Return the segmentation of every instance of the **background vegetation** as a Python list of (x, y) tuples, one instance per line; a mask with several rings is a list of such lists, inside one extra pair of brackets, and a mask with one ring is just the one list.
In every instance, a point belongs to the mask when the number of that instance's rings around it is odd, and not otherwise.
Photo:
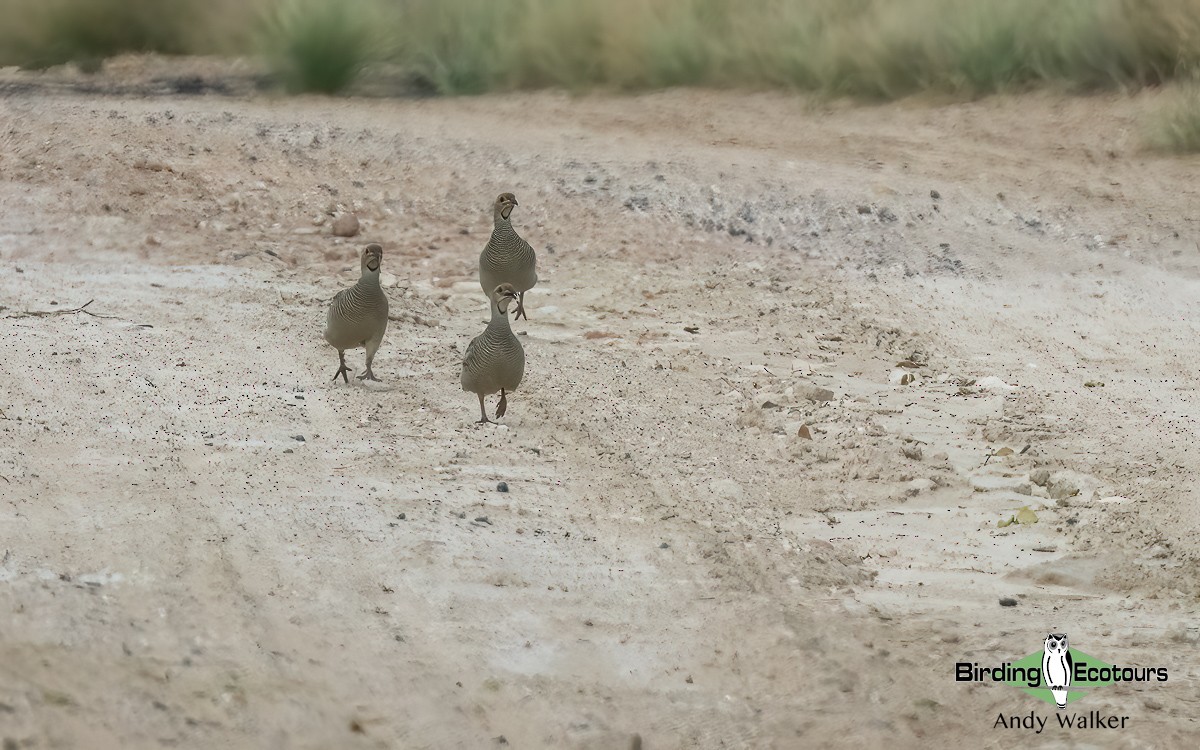
[[(264, 56), (291, 90), (340, 92), (371, 64), (393, 64), (419, 86), (444, 95), (546, 87), (635, 90), (674, 86), (784, 88), (884, 99), (930, 90), (965, 97), (1048, 85), (1076, 91), (1140, 87), (1193, 77), (1200, 68), (1200, 0), (0, 0), (0, 64), (43, 67), (71, 61), (93, 70), (107, 57), (127, 51)], [(1179, 96), (1179, 107), (1196, 107), (1197, 96)], [(1179, 108), (1162, 116), (1184, 127)], [(1173, 137), (1158, 133), (1163, 144)]]

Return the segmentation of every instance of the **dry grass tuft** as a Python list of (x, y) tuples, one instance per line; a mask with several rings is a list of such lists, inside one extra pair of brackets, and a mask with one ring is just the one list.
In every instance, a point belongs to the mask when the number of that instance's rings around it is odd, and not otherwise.
[(363, 65), (377, 59), (397, 64), (430, 89), (447, 95), (545, 87), (635, 89), (694, 86), (800, 89), (834, 95), (893, 98), (931, 89), (965, 97), (1049, 85), (1078, 91), (1159, 84), (1200, 67), (1200, 0), (768, 0), (258, 0), (0, 0), (0, 16), (10, 22), (0, 29), (0, 64), (46, 65), (69, 60), (97, 60), (127, 50), (200, 53), (227, 52), (266, 54), (295, 89), (333, 91), (346, 86)]
[(1147, 119), (1145, 138), (1146, 145), (1155, 150), (1178, 153), (1200, 153), (1200, 83), (1185, 82), (1163, 93), (1165, 100), (1157, 109), (1150, 113)]

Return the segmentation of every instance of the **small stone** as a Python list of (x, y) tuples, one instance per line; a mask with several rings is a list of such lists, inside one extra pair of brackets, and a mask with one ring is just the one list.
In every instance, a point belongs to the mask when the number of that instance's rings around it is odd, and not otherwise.
[(1018, 494), (1030, 496), (1032, 495), (1032, 486), (1028, 483), (1023, 483), (1016, 486), (1013, 491)]
[(1042, 468), (1030, 472), (1029, 478), (1031, 483), (1040, 486), (1047, 486), (1050, 476), (1049, 470)]
[(352, 237), (358, 234), (360, 230), (360, 224), (357, 216), (351, 213), (346, 213), (338, 216), (334, 221), (332, 225), (332, 231), (335, 236), (344, 237)]
[(291, 438), (299, 442), (304, 442), (306, 441), (305, 436), (301, 435), (295, 435)]
[(490, 519), (486, 516), (478, 516), (473, 520), (476, 522), (491, 525)]
[(923, 456), (922, 448), (916, 444), (905, 444), (901, 449), (904, 456), (911, 460), (921, 460)]
[(813, 439), (812, 434), (808, 425), (802, 425), (798, 431), (797, 436), (803, 439), (811, 440)]
[[(294, 450), (290, 448), (288, 448), (283, 451), (283, 453), (288, 454), (293, 454)], [(213, 445), (210, 443), (206, 444), (209, 445)]]
[(402, 512), (397, 515), (397, 519), (400, 520), (406, 520), (406, 513)]
[(930, 191), (930, 198), (934, 200), (940, 200), (940, 192), (935, 189)]
[(1009, 597), (1004, 597), (999, 599), (1000, 606), (1005, 607), (1014, 607), (1018, 605), (1017, 599)]
[(498, 492), (505, 493), (509, 492), (509, 488), (506, 482), (502, 481), (498, 483), (496, 488)]
[(1080, 493), (1079, 489), (1073, 485), (1067, 482), (1056, 482), (1048, 487), (1049, 493), (1049, 497), (1057, 501), (1063, 501)]
[(923, 492), (930, 492), (937, 488), (937, 484), (931, 479), (927, 477), (919, 477), (908, 482), (907, 486), (909, 490), (913, 491), (914, 495)]
[(691, 675), (690, 675), (685, 678), (685, 682), (688, 684), (693, 684), (693, 679)]
[(668, 549), (670, 545), (668, 543), (664, 542), (659, 545), (659, 549)]
[(832, 390), (815, 386), (809, 385), (797, 388), (797, 395), (810, 401), (825, 402), (831, 401), (836, 397)]

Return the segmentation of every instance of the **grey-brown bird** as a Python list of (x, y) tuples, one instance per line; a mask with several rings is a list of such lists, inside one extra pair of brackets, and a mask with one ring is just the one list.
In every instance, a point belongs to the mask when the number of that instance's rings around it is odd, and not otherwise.
[(513, 334), (507, 314), (510, 303), (519, 297), (516, 289), (510, 283), (502, 283), (493, 288), (491, 296), (491, 320), (483, 333), (473, 339), (468, 346), (462, 364), (461, 383), (464, 391), (474, 393), (478, 396), (481, 413), (480, 424), (492, 422), (487, 416), (484, 400), (486, 396), (500, 391), (500, 398), (496, 410), (496, 417), (501, 418), (505, 414), (507, 405), (507, 392), (516, 390), (522, 380), (525, 362), (523, 347), (517, 337)]
[(484, 293), (490, 296), (495, 288), (502, 283), (510, 283), (517, 293), (517, 309), (513, 319), (527, 318), (523, 303), (524, 293), (535, 286), (538, 280), (536, 269), (536, 255), (532, 247), (513, 229), (510, 219), (513, 208), (518, 205), (514, 195), (506, 192), (499, 195), (494, 204), (494, 228), (489, 240), (481, 254), (479, 262), (479, 279)]
[(380, 284), (380, 270), (383, 251), (381, 245), (372, 243), (362, 250), (360, 259), (361, 271), (360, 279), (355, 285), (339, 292), (335, 295), (329, 307), (324, 337), (328, 343), (338, 350), (340, 366), (333, 378), (334, 382), (340, 374), (347, 384), (349, 370), (345, 360), (345, 350), (363, 346), (366, 352), (366, 369), (357, 379), (378, 381), (372, 370), (373, 359), (383, 339), (388, 321), (388, 299)]

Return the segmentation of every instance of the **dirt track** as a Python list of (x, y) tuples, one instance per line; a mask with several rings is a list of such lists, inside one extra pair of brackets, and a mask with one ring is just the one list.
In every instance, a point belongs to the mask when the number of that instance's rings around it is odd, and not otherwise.
[[(537, 95), (418, 101), (106, 96), (34, 89), (4, 96), (0, 105), (0, 454), (0, 738), (15, 748), (279, 747), (537, 747), (658, 748), (821, 747), (1188, 747), (1197, 732), (1197, 447), (1200, 298), (1196, 160), (1156, 158), (1137, 151), (1135, 100), (1028, 97), (956, 105), (820, 106), (783, 96), (678, 92), (631, 98)], [(490, 229), (490, 201), (504, 189), (520, 199), (513, 223), (539, 251), (542, 281), (528, 296), (527, 375), (501, 426), (476, 427), (476, 400), (457, 387), (459, 357), (487, 314), (472, 268)], [(1169, 666), (1169, 683), (1099, 688), (1076, 708), (1130, 716), (1125, 731), (994, 730), (996, 714), (1053, 713), (1012, 687), (954, 683), (954, 662), (998, 663), (1030, 654), (1050, 631), (1067, 631), (1073, 646), (1115, 664)], [(327, 299), (356, 276), (359, 247), (382, 242), (394, 321), (374, 366), (382, 385), (330, 384), (337, 357), (319, 338)], [(365, 227), (353, 241), (330, 236), (331, 213), (354, 209)], [(997, 528), (1025, 504), (1039, 523)], [(86, 313), (24, 317), (24, 312), (72, 309), (94, 298)], [(1046, 495), (1056, 487), (1080, 490), (1060, 504)], [(1050, 470), (1049, 488), (1029, 483), (1037, 468)]]

